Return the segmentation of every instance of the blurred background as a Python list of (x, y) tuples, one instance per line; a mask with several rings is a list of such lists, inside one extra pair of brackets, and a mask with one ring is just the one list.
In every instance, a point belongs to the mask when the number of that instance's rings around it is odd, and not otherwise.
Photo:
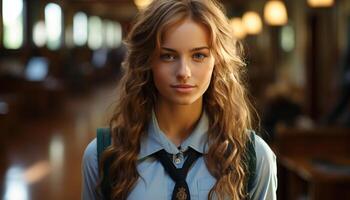
[[(106, 126), (118, 91), (116, 89), (121, 74), (120, 65), (126, 52), (122, 42), (130, 28), (132, 19), (151, 0), (1, 0), (0, 30), (0, 194), (2, 199), (11, 200), (52, 199), (80, 199), (81, 175), (81, 157), (86, 146), (95, 136), (95, 128)], [(235, 35), (243, 44), (245, 61), (247, 65), (247, 80), (250, 96), (260, 116), (260, 134), (277, 154), (279, 183), (278, 193), (279, 199), (299, 200), (350, 199), (350, 95), (350, 0), (222, 0)]]

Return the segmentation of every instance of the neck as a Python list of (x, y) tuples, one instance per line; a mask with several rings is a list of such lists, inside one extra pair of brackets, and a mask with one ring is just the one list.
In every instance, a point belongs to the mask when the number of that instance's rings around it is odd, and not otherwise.
[(202, 98), (192, 104), (188, 105), (180, 105), (168, 104), (167, 102), (161, 101), (158, 102), (155, 108), (155, 112), (157, 119), (159, 127), (170, 140), (177, 146), (179, 146), (191, 133), (197, 124), (201, 116), (202, 110)]

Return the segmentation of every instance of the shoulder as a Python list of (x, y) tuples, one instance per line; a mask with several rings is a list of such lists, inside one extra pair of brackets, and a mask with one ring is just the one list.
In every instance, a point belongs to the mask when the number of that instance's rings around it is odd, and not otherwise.
[(98, 199), (97, 197), (96, 188), (98, 180), (98, 169), (97, 150), (97, 146), (96, 139), (93, 139), (87, 146), (84, 152), (82, 164), (82, 199)]
[(83, 165), (85, 169), (90, 169), (88, 170), (97, 169), (98, 165), (97, 156), (97, 145), (96, 138), (95, 138), (88, 144), (84, 152), (83, 159)]
[(268, 145), (260, 136), (255, 134), (255, 144), (256, 164), (255, 175), (252, 187), (250, 190), (251, 199), (269, 199), (273, 200), (276, 199), (277, 181), (277, 172), (276, 157), (274, 153)]
[(274, 153), (269, 146), (259, 135), (255, 134), (255, 149), (257, 164), (266, 164), (264, 165), (274, 164), (276, 161), (276, 157)]

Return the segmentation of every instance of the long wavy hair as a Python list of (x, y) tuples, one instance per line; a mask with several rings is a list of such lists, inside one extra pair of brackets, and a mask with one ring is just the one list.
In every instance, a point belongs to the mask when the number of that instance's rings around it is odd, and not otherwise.
[(210, 33), (210, 47), (216, 61), (209, 87), (203, 96), (203, 108), (207, 112), (209, 120), (208, 138), (210, 146), (208, 152), (204, 157), (208, 169), (212, 176), (216, 178), (216, 182), (209, 194), (208, 199), (212, 199), (215, 195), (218, 199), (223, 199), (227, 196), (234, 200), (246, 198), (246, 187), (247, 168), (244, 156), (247, 142), (249, 139), (247, 130), (251, 128), (251, 120), (250, 105), (242, 77), (245, 66), (240, 55), (239, 45), (233, 36), (232, 31), (224, 12), (222, 5), (213, 0), (154, 0), (147, 8), (140, 12), (127, 37), (125, 43), (128, 50), (126, 58), (123, 64), (124, 73), (119, 86), (119, 96), (112, 116), (110, 120), (110, 127), (112, 131), (112, 144), (102, 156), (100, 172), (101, 178), (105, 172), (104, 164), (109, 158), (113, 158), (107, 173), (111, 183), (111, 199), (125, 200), (132, 190), (140, 176), (137, 171), (137, 159), (140, 149), (140, 141), (146, 134), (152, 111), (157, 101), (158, 94), (153, 81), (150, 63), (156, 51), (160, 46), (163, 33), (171, 26), (183, 19), (189, 18), (207, 27)]

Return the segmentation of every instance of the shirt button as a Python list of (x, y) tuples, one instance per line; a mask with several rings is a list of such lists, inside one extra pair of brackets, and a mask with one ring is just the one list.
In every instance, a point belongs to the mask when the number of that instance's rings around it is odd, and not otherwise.
[(175, 158), (174, 162), (176, 163), (174, 164), (180, 164), (181, 163), (181, 159), (179, 158)]

